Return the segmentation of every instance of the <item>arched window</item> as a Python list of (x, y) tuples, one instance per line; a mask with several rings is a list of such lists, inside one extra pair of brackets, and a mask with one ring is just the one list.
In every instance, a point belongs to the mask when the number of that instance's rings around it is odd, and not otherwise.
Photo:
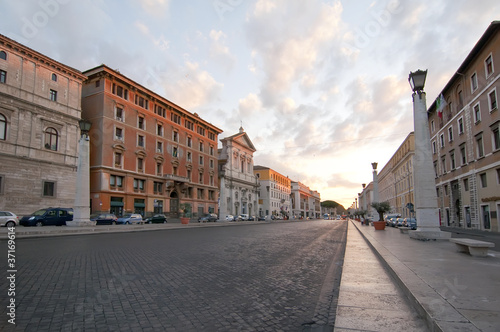
[(45, 130), (44, 136), (45, 140), (45, 148), (50, 150), (57, 151), (58, 145), (58, 133), (56, 129), (50, 127)]
[(7, 55), (5, 51), (0, 51), (0, 59), (7, 60)]
[(57, 76), (54, 72), (52, 75), (52, 79), (51, 77), (52, 81), (54, 81), (56, 82), (57, 80)]
[(7, 134), (7, 121), (6, 117), (2, 114), (0, 114), (0, 140), (6, 140)]

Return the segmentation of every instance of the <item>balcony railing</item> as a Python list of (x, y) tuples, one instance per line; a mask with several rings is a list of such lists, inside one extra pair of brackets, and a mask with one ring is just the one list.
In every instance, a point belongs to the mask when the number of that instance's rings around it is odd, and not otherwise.
[(177, 175), (171, 174), (167, 174), (164, 176), (166, 180), (172, 180), (178, 182), (189, 182), (189, 179), (190, 178)]

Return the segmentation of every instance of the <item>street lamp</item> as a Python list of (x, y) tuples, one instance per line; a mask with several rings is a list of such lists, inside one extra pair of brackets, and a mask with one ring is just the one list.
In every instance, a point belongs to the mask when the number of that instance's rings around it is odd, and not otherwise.
[(89, 160), (89, 133), (92, 123), (84, 119), (79, 120), (80, 136), (78, 147), (78, 160), (76, 180), (76, 189), (74, 207), (73, 220), (66, 223), (69, 226), (90, 226), (95, 224), (90, 221), (90, 188), (89, 179), (90, 181), (89, 168), (90, 165)]
[(431, 148), (430, 135), (428, 123), (428, 116), (426, 102), (426, 94), (423, 90), (425, 83), (427, 71), (418, 70), (415, 72), (410, 72), (408, 80), (412, 89), (414, 124), (415, 149), (414, 160), (414, 197), (416, 212), (417, 226), (417, 230), (409, 232), (410, 237), (421, 240), (438, 239), (445, 239), (450, 238), (451, 233), (441, 231), (439, 227), (439, 215), (437, 205), (437, 200), (435, 180)]

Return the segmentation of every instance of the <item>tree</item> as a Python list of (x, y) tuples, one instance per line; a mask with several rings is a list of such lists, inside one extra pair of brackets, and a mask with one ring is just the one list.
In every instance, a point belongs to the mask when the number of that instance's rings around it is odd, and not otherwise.
[(379, 215), (379, 221), (383, 221), (383, 214), (391, 211), (391, 206), (389, 202), (387, 201), (383, 202), (373, 202), (371, 205), (377, 212)]
[(330, 200), (327, 200), (320, 203), (321, 207), (328, 208), (337, 208), (340, 204), (334, 201)]

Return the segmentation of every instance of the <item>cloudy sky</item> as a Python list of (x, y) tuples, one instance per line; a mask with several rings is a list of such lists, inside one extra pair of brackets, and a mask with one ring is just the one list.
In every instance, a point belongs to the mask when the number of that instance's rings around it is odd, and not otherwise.
[(426, 87), (428, 106), (433, 101), (491, 22), (500, 19), (500, 2), (496, 0), (440, 0), (426, 1), (380, 0), (332, 1), (312, 0), (11, 0), (0, 2), (0, 33), (82, 72), (103, 63), (212, 123), (223, 130), (221, 138), (235, 134), (242, 125), (257, 149), (254, 163), (267, 166), (320, 192), (322, 200), (332, 199), (348, 207), (361, 190), (361, 183), (370, 183), (372, 176), (371, 162), (378, 162), (383, 167), (413, 128), (411, 90), (407, 82), (409, 71), (429, 69)]

